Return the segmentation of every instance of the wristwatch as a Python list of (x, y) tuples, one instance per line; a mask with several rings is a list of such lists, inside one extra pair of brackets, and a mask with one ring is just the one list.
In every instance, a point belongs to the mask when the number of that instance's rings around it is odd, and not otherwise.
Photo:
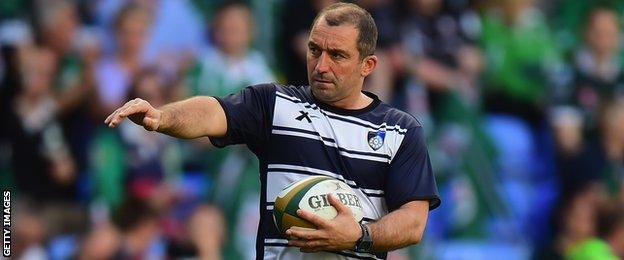
[(359, 223), (360, 226), (362, 230), (362, 235), (357, 241), (355, 245), (354, 251), (356, 252), (365, 253), (371, 252), (373, 245), (373, 243), (371, 235), (369, 230), (367, 226), (361, 223)]

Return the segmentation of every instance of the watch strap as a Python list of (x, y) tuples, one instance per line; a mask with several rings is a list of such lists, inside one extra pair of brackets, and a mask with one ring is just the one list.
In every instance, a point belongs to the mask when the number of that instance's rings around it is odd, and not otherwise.
[(356, 243), (354, 250), (354, 251), (359, 252), (367, 253), (371, 251), (372, 249), (373, 244), (372, 237), (370, 233), (369, 228), (365, 224), (359, 223), (360, 226), (362, 231), (362, 235), (361, 236)]

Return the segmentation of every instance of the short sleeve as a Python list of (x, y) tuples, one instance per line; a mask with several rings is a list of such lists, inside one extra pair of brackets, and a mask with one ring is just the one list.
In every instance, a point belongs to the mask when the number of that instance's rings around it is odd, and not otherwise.
[(272, 84), (261, 84), (247, 87), (236, 94), (232, 94), (222, 98), (216, 98), (225, 112), (227, 123), (227, 131), (225, 136), (221, 137), (211, 137), (210, 140), (212, 144), (218, 147), (222, 147), (235, 144), (247, 144), (252, 151), (256, 152), (268, 140), (270, 133), (275, 101), (275, 95), (276, 87)]
[(397, 153), (391, 162), (385, 186), (386, 202), (390, 211), (394, 210), (411, 201), (418, 200), (426, 200), (430, 202), (429, 207), (431, 211), (439, 206), (441, 201), (439, 197), (434, 176), (432, 170), (423, 132), (421, 127), (417, 127), (408, 129)]

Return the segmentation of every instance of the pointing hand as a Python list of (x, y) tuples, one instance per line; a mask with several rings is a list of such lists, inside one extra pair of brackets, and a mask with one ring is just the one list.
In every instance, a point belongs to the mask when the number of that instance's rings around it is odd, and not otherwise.
[(140, 98), (136, 98), (128, 102), (116, 110), (105, 119), (104, 123), (113, 128), (117, 126), (127, 117), (136, 124), (143, 126), (147, 131), (156, 131), (160, 125), (162, 117), (162, 111), (155, 108), (148, 102)]

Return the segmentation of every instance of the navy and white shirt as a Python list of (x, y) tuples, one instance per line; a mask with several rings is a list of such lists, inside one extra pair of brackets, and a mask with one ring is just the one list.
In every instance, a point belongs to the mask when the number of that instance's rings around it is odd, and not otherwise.
[(301, 259), (311, 257), (315, 259), (386, 259), (386, 253), (377, 254), (359, 253), (347, 250), (339, 252), (324, 252), (313, 255), (299, 252), (299, 248), (287, 246), (287, 240), (279, 234), (272, 217), (274, 201), (280, 191), (289, 184), (312, 175), (330, 176), (346, 182), (359, 195), (364, 211), (364, 222), (373, 222), (406, 203), (415, 200), (430, 200), (430, 209), (436, 208), (440, 202), (421, 126), (415, 118), (382, 102), (374, 94), (363, 92), (374, 100), (369, 106), (358, 110), (346, 110), (330, 106), (315, 99), (309, 86), (294, 87), (275, 84), (262, 84), (245, 88), (241, 92), (217, 99), (225, 111), (227, 122), (227, 134), (220, 138), (211, 138), (211, 142), (218, 147), (234, 144), (246, 144), (252, 152), (256, 154), (260, 162), (261, 198), (261, 215), (256, 244), (257, 259)]

